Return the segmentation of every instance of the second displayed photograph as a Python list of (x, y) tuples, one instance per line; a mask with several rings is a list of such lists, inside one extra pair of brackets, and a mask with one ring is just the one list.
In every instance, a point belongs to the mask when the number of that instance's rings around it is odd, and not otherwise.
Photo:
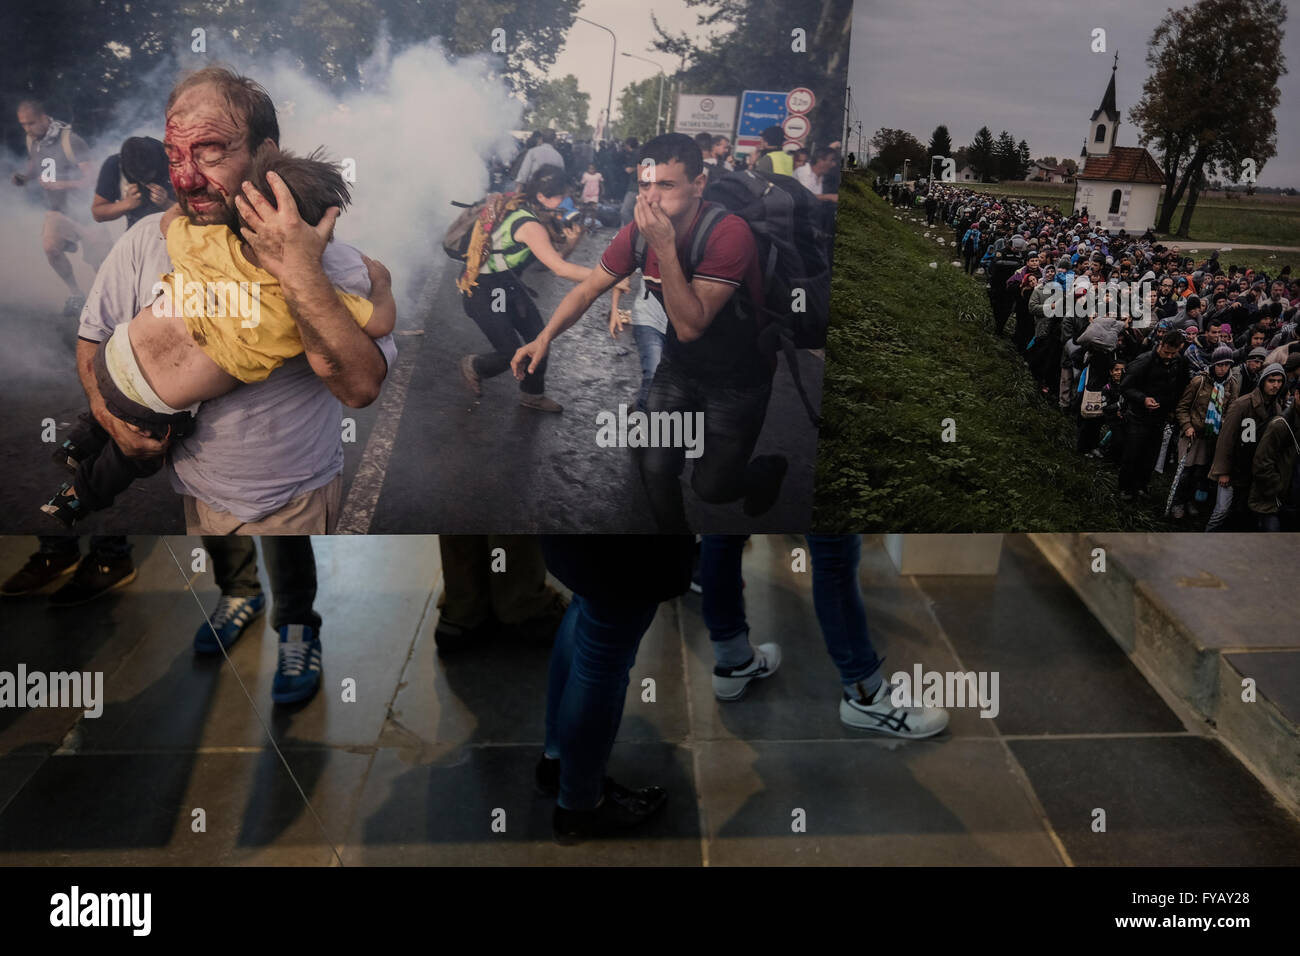
[(1200, 0), (1170, 9), (1145, 4), (1089, 3), (1055, 13), (1044, 30), (1039, 7), (1023, 0), (986, 0), (955, 15), (941, 3), (859, 2), (849, 72), (847, 159), (838, 220), (814, 527), (919, 532), (1275, 531), (1297, 529), (1300, 367), (1297, 315), (1300, 251), (1300, 131), (1286, 120), (1300, 101), (1300, 86), (1286, 68), (1296, 57), (1296, 34), (1283, 2)]
[[(682, 0), (651, 12), (612, 2), (552, 1), (538, 5), (462, 3), (456, 15), (387, 2), (347, 9), (332, 40), (280, 25), (270, 9), (199, 4), (162, 28), (153, 9), (82, 22), (44, 55), (5, 63), (3, 175), (11, 195), (0, 307), (0, 379), (3, 383), (3, 533), (263, 533), (788, 531), (810, 522), (852, 0), (814, 0), (775, 16), (762, 2), (728, 3), (728, 17)], [(31, 45), (49, 33), (46, 16), (17, 17), (13, 36)]]

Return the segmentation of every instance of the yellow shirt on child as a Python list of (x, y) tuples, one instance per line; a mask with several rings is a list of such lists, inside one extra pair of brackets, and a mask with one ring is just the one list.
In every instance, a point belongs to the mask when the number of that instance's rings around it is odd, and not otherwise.
[[(276, 368), (305, 349), (278, 280), (265, 270), (250, 263), (242, 252), (241, 238), (225, 225), (195, 225), (179, 215), (168, 228), (166, 241), (173, 272), (163, 277), (174, 313), (180, 312), (193, 339), (219, 367), (246, 384), (263, 380)], [(374, 310), (370, 300), (335, 289), (340, 301), (364, 329)]]

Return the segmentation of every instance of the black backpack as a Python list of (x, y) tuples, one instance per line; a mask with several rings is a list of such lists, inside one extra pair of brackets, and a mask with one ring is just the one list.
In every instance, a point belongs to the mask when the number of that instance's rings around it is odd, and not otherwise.
[[(760, 269), (764, 279), (764, 306), (756, 310), (742, 286), (736, 298), (740, 316), (757, 322), (759, 351), (771, 357), (783, 351), (797, 390), (814, 425), (821, 422), (801, 382), (795, 350), (825, 348), (829, 318), (830, 272), (828, 255), (830, 238), (817, 222), (822, 213), (815, 196), (792, 176), (747, 170), (725, 174), (707, 185), (701, 198), (713, 204), (704, 208), (683, 268), (689, 282), (701, 261), (712, 229), (730, 212), (745, 220), (755, 238)], [(634, 258), (639, 269), (644, 267), (648, 245), (643, 236), (634, 229)]]

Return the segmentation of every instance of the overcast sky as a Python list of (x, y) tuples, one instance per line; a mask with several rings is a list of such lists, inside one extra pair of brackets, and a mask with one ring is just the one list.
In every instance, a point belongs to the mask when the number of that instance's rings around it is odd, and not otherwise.
[[(1003, 128), (1028, 141), (1033, 156), (1079, 157), (1091, 113), (1097, 108), (1109, 80), (1114, 53), (1118, 51), (1117, 104), (1122, 116), (1116, 145), (1138, 146), (1138, 129), (1127, 119), (1149, 71), (1145, 59), (1149, 37), (1170, 4), (1159, 0), (1087, 0), (1070, 4), (1044, 3), (1039, 0), (967, 0), (958, 7), (950, 0), (855, 0), (849, 78), (856, 119), (862, 122), (864, 142), (880, 127), (907, 129), (925, 144), (938, 124), (947, 124), (955, 148), (969, 144), (980, 125), (988, 125), (995, 137)], [(1300, 186), (1300, 5), (1290, 4), (1282, 48), (1289, 73), (1279, 79), (1281, 95), (1277, 113), (1277, 154), (1259, 173), (1260, 186)], [(1106, 29), (1107, 53), (1090, 52), (1092, 30)]]
[[(618, 55), (615, 60), (613, 95), (614, 113), (618, 114), (618, 100), (623, 87), (632, 82), (660, 75), (653, 65), (621, 54), (627, 52), (657, 62), (670, 77), (678, 65), (676, 59), (651, 49), (649, 40), (656, 35), (650, 20), (652, 11), (664, 29), (675, 35), (685, 31), (693, 37), (706, 37), (710, 31), (697, 27), (698, 11), (689, 9), (681, 0), (654, 0), (653, 6), (631, 3), (627, 0), (586, 0), (578, 14), (609, 28), (616, 34)], [(594, 126), (609, 97), (611, 38), (608, 32), (578, 20), (569, 31), (565, 45), (549, 75), (558, 78), (571, 73), (577, 78), (579, 89), (592, 95), (589, 121)], [(668, 91), (665, 87), (665, 114), (668, 109)]]

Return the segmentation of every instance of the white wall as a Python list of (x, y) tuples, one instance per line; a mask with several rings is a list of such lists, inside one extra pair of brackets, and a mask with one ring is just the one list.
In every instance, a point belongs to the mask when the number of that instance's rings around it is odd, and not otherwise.
[[(1087, 205), (1092, 219), (1102, 226), (1110, 230), (1124, 229), (1131, 233), (1141, 233), (1155, 223), (1157, 206), (1162, 188), (1158, 185), (1111, 182), (1079, 179), (1076, 195), (1076, 211), (1079, 206)], [(1121, 201), (1119, 211), (1113, 215), (1109, 212), (1112, 194), (1115, 189), (1121, 190)]]
[(1141, 184), (1134, 184), (1128, 206), (1128, 223), (1125, 227), (1130, 232), (1142, 232), (1156, 223), (1157, 209), (1163, 188), (1159, 185)]

